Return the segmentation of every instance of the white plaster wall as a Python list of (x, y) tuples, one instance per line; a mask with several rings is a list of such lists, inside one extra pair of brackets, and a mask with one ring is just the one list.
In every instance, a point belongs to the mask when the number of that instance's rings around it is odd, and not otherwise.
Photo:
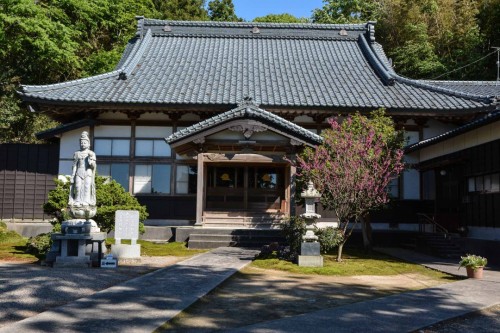
[(170, 136), (172, 133), (172, 127), (170, 126), (136, 126), (136, 137), (139, 138), (164, 138)]
[(500, 228), (480, 227), (469, 227), (468, 226), (469, 230), (468, 238), (473, 238), (485, 240), (491, 240), (500, 241)]
[(423, 161), (449, 154), (462, 150), (483, 144), (500, 139), (500, 121), (496, 122), (474, 130), (438, 143), (434, 145), (421, 149), (420, 154), (420, 160)]
[(129, 126), (118, 126), (105, 125), (101, 126), (96, 126), (94, 130), (94, 136), (95, 138), (100, 137), (117, 137), (126, 138), (131, 136), (131, 127)]
[(72, 171), (72, 167), (73, 161), (67, 160), (60, 160), (59, 163), (59, 175), (71, 175)]
[(405, 131), (404, 134), (404, 138), (406, 141), (406, 143), (404, 144), (408, 145), (416, 143), (420, 141), (419, 138), (419, 132), (417, 131)]
[(404, 171), (402, 177), (403, 181), (402, 183), (403, 187), (402, 191), (403, 199), (409, 199), (407, 200), (416, 199), (420, 199), (420, 175), (418, 170), (412, 169)]
[(439, 121), (432, 119), (430, 119), (427, 123), (426, 127), (424, 127), (423, 132), (423, 138), (424, 140), (444, 133), (454, 129), (457, 128), (457, 125), (443, 123)]
[(73, 159), (74, 152), (80, 149), (80, 136), (83, 131), (89, 131), (89, 127), (84, 127), (78, 129), (66, 132), (61, 135), (60, 142), (60, 160), (69, 159)]

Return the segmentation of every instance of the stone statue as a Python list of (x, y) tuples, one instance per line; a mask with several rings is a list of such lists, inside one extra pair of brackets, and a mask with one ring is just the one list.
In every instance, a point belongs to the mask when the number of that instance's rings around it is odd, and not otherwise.
[(80, 150), (74, 153), (69, 197), (68, 205), (71, 213), (74, 218), (83, 218), (88, 219), (96, 215), (96, 199), (95, 182), (96, 160), (96, 156), (94, 152), (90, 150), (90, 140), (87, 132), (85, 131), (81, 133), (80, 142)]

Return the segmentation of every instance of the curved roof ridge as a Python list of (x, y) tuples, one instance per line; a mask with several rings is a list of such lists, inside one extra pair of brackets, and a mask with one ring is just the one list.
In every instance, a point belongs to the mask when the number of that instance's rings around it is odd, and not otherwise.
[(394, 85), (394, 80), (393, 75), (383, 63), (372, 49), (363, 35), (359, 35), (358, 39), (361, 49), (363, 53), (366, 57), (368, 61), (375, 71), (386, 85)]
[(69, 87), (85, 83), (93, 81), (96, 81), (108, 78), (118, 74), (120, 70), (113, 70), (113, 71), (101, 74), (80, 79), (73, 80), (65, 82), (51, 84), (43, 85), (20, 85), (21, 89), (20, 93), (22, 94), (30, 92), (40, 92), (54, 89), (61, 88)]
[(128, 57), (123, 63), (122, 68), (118, 70), (120, 71), (119, 76), (122, 79), (126, 79), (128, 75), (130, 75), (144, 54), (145, 50), (150, 43), (152, 39), (152, 34), (151, 29), (148, 29), (142, 39), (138, 47), (136, 47), (132, 51)]
[(418, 88), (421, 88), (435, 92), (442, 93), (485, 103), (491, 103), (494, 96), (488, 96), (471, 94), (457, 91), (429, 84), (425, 81), (407, 78), (399, 74), (391, 68), (387, 67), (386, 63), (380, 58), (380, 54), (375, 50), (371, 46), (363, 35), (359, 35), (360, 44), (363, 52), (372, 66), (383, 80), (385, 84), (393, 85), (395, 81), (405, 84), (408, 84)]
[(429, 84), (424, 81), (413, 79), (407, 78), (396, 73), (395, 72), (393, 76), (396, 81), (414, 86), (415, 87), (426, 89), (431, 91), (443, 93), (449, 95), (455, 96), (480, 102), (486, 103), (488, 104), (492, 102), (493, 96), (489, 96), (470, 94), (449, 89), (442, 87)]
[(209, 21), (187, 21), (165, 20), (142, 18), (139, 19), (144, 21), (138, 24), (138, 31), (148, 25), (154, 25), (159, 26), (163, 25), (180, 26), (194, 26), (205, 27), (209, 26), (216, 27), (246, 27), (250, 28), (254, 27), (277, 28), (297, 28), (308, 29), (306, 28), (315, 29), (336, 30), (340, 29), (366, 31), (367, 27), (367, 23), (357, 24), (329, 24), (307, 23), (278, 23), (256, 22), (231, 22)]

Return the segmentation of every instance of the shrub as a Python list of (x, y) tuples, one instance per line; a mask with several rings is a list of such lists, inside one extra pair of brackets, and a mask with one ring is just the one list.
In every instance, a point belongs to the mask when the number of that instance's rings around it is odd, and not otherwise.
[(282, 233), (286, 240), (289, 245), (290, 252), (289, 250), (290, 259), (295, 258), (300, 253), (302, 238), (306, 231), (306, 224), (304, 219), (298, 216), (294, 216), (289, 219), (283, 222), (281, 226)]
[[(129, 193), (118, 183), (105, 177), (96, 176), (95, 182), (96, 188), (96, 199), (97, 213), (94, 219), (103, 232), (110, 232), (114, 227), (114, 215), (116, 210), (138, 210), (140, 223), (139, 228), (141, 234), (144, 230), (143, 221), (149, 216), (145, 206), (140, 205), (136, 198)], [(43, 206), (44, 212), (54, 216), (59, 224), (69, 218), (67, 210), (70, 181), (63, 181), (55, 179), (56, 188), (48, 193), (48, 200)]]
[(343, 239), (341, 231), (337, 228), (331, 227), (324, 228), (315, 228), (315, 233), (318, 237), (318, 241), (320, 242), (321, 253), (326, 253), (334, 249), (341, 243)]
[(36, 256), (43, 256), (49, 251), (51, 244), (51, 233), (45, 233), (29, 238), (27, 245), (26, 252), (30, 253)]

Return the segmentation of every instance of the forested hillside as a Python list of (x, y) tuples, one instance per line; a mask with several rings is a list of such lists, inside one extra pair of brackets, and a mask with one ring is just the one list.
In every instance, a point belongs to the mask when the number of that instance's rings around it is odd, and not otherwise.
[[(108, 0), (0, 0), (0, 142), (36, 142), (35, 133), (57, 125), (42, 115), (31, 113), (22, 106), (16, 95), (19, 84), (46, 84), (76, 79), (109, 71), (116, 65), (127, 42), (134, 34), (137, 15), (153, 18), (183, 20), (242, 21), (236, 16), (233, 0)], [(311, 18), (297, 18), (285, 13), (267, 15), (254, 20), (261, 22), (301, 22), (336, 23), (377, 21), (376, 30), (377, 41), (381, 43), (399, 73), (408, 77), (421, 78), (492, 80), (496, 77), (496, 58), (492, 46), (500, 46), (500, 0), (346, 0), (336, 1), (324, 0), (324, 6), (314, 11)]]

